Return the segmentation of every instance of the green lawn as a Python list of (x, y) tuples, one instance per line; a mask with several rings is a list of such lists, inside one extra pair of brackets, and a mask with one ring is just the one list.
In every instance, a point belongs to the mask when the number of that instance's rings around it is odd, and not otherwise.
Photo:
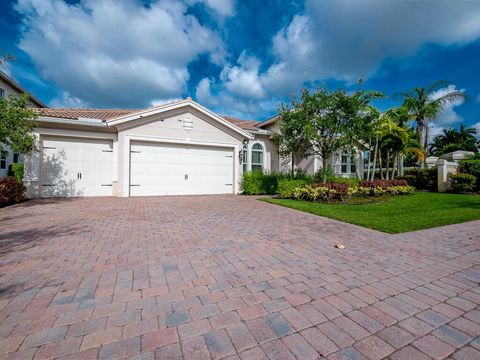
[(268, 198), (260, 199), (263, 201), (334, 219), (351, 223), (389, 233), (393, 234), (429, 228), (480, 219), (480, 196), (421, 192), (417, 192), (413, 195), (393, 197), (387, 200), (375, 203), (354, 205), (334, 204), (325, 204), (296, 200)]

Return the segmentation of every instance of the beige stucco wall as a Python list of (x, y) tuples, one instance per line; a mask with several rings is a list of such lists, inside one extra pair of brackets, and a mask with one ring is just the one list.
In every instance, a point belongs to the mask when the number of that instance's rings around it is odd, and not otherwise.
[(255, 138), (253, 140), (249, 140), (248, 145), (248, 170), (251, 170), (252, 151), (252, 147), (256, 144), (260, 144), (263, 148), (264, 152), (264, 171), (269, 173), (272, 172), (279, 172), (278, 147), (273, 140), (271, 140), (269, 135), (255, 134)]
[(0, 78), (0, 88), (4, 90), (6, 96), (10, 94), (19, 94), (19, 91), (13, 87), (2, 78)]
[[(14, 154), (12, 150), (10, 148), (6, 148), (6, 168), (4, 169), (0, 169), (0, 178), (2, 177), (6, 177), (8, 174), (8, 170), (9, 166), (13, 163), (14, 158)], [(5, 92), (5, 96), (12, 94), (18, 95), (20, 93), (17, 89), (13, 87), (7, 82), (2, 78), (0, 78), (0, 88), (4, 90)], [(30, 103), (30, 106), (35, 107), (39, 107), (33, 103)]]
[(234, 180), (236, 193), (240, 192), (241, 182), (241, 167), (239, 161), (239, 152), (242, 148), (243, 136), (191, 107), (150, 116), (134, 121), (123, 126), (118, 124), (118, 183), (114, 188), (114, 194), (118, 196), (129, 196), (130, 142), (135, 140), (187, 144), (222, 146), (231, 147), (234, 152)]

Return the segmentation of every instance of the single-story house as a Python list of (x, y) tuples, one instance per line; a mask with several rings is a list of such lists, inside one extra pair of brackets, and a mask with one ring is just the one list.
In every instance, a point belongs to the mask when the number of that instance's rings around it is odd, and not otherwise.
[[(272, 133), (278, 130), (278, 116), (263, 122), (243, 120), (216, 114), (191, 99), (181, 100), (142, 110), (108, 109), (60, 109), (48, 108), (40, 109), (35, 132), (40, 148), (25, 157), (25, 182), (29, 197), (76, 196), (141, 196), (219, 194), (236, 194), (241, 192), (242, 172), (261, 169), (267, 172), (290, 171), (290, 165), (281, 159), (278, 152), (278, 146), (272, 138)], [(331, 161), (337, 173), (343, 176), (356, 176), (355, 162), (348, 152), (332, 157)], [(297, 161), (298, 167), (308, 173), (313, 173), (321, 168), (321, 159), (313, 156)]]

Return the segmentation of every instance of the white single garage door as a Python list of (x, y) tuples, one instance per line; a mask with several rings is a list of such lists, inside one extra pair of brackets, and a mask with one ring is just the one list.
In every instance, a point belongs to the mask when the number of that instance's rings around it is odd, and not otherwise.
[(150, 142), (131, 142), (130, 196), (139, 196), (184, 195), (219, 194), (233, 194), (234, 163), (233, 149), (201, 146), (192, 146), (156, 143)]
[(72, 138), (56, 138), (52, 137), (43, 139), (43, 152), (41, 176), (41, 185), (42, 197), (98, 196), (112, 196), (113, 165), (113, 144), (111, 140), (88, 139)]

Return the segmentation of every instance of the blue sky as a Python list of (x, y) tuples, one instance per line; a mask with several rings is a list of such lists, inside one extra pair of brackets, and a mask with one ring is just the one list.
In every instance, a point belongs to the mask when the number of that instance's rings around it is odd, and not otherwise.
[(462, 89), (469, 95), (469, 101), (451, 105), (437, 118), (434, 132), (463, 123), (480, 128), (480, 1), (343, 0), (331, 1), (313, 0), (297, 1), (275, 0), (183, 0), (179, 1), (101, 0), (20, 0), (0, 2), (0, 50), (14, 54), (16, 61), (1, 67), (44, 102), (55, 107), (142, 108), (171, 100), (190, 96), (220, 114), (261, 120), (274, 115), (279, 104), (304, 87), (325, 86), (350, 90), (356, 88), (358, 79), (364, 79), (363, 88), (382, 90), (389, 97), (377, 105), (383, 109), (398, 103), (392, 95), (416, 86), (425, 86), (439, 79), (451, 81), (450, 89)]

